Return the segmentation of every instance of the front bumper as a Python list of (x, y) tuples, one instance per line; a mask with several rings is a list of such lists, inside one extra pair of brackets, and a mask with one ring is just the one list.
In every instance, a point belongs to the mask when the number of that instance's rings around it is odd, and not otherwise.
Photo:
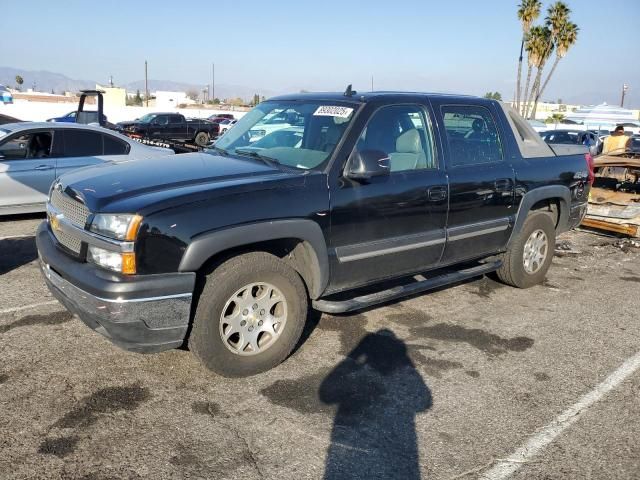
[(177, 347), (183, 343), (188, 329), (195, 278), (195, 273), (181, 273), (162, 275), (146, 275), (123, 277), (103, 270), (91, 264), (80, 262), (63, 253), (56, 245), (56, 241), (48, 229), (47, 223), (43, 222), (38, 229), (36, 236), (40, 265), (46, 284), (54, 296), (71, 312), (78, 316), (87, 326), (110, 339), (113, 343), (124, 349), (144, 353), (156, 352)]

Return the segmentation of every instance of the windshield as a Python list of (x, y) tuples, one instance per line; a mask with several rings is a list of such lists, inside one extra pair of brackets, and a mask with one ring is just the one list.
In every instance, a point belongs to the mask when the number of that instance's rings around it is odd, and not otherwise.
[(291, 167), (306, 169), (319, 168), (331, 155), (340, 141), (354, 115), (354, 105), (344, 102), (328, 102), (268, 101), (260, 104), (244, 116), (214, 144), (217, 150), (232, 154), (260, 157)]
[(144, 115), (138, 119), (138, 122), (143, 123), (149, 123), (158, 115), (154, 114), (148, 114)]

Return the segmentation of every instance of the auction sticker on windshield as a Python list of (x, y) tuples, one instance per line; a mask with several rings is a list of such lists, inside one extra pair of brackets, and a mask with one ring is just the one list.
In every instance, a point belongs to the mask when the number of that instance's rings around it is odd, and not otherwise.
[(338, 106), (319, 106), (313, 115), (316, 116), (328, 116), (344, 118), (349, 118), (353, 111), (353, 108)]

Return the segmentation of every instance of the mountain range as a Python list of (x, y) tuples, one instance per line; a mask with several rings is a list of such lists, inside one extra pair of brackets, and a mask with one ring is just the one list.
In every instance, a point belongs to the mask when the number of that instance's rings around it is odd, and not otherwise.
[[(12, 87), (16, 86), (15, 77), (20, 74), (24, 81), (21, 90), (32, 88), (36, 91), (62, 93), (66, 91), (76, 92), (83, 89), (94, 89), (96, 84), (107, 85), (108, 81), (85, 80), (73, 79), (59, 73), (47, 71), (33, 71), (4, 66), (0, 66), (0, 84)], [(225, 84), (215, 84), (215, 97), (222, 99), (239, 97), (245, 99), (251, 99), (255, 93), (267, 97), (274, 95), (273, 91), (249, 86)], [(200, 93), (206, 85), (196, 84), (166, 80), (148, 79), (149, 92), (160, 91), (194, 91)], [(145, 80), (137, 80), (120, 86), (131, 92), (139, 90), (143, 93), (145, 86)]]
[[(39, 91), (61, 93), (65, 91), (77, 92), (82, 89), (94, 89), (96, 84), (107, 85), (109, 80), (103, 81), (73, 79), (59, 73), (47, 71), (33, 71), (4, 66), (0, 66), (0, 83), (14, 88), (16, 75), (20, 75), (24, 79), (23, 90), (30, 88)], [(239, 97), (245, 100), (251, 100), (254, 94), (267, 97), (279, 94), (297, 92), (306, 87), (295, 87), (284, 88), (277, 91), (251, 86), (228, 84), (215, 84), (215, 97), (222, 99), (229, 99)], [(587, 92), (576, 92), (561, 98), (570, 104), (594, 105), (607, 101), (611, 104), (617, 103), (620, 93), (600, 91), (591, 91)], [(206, 85), (166, 80), (148, 79), (150, 93), (158, 90), (173, 91), (194, 91), (200, 93)], [(626, 108), (640, 108), (640, 94), (637, 89), (634, 91), (630, 91), (625, 102)], [(137, 90), (144, 91), (144, 80), (136, 80), (120, 86), (133, 93)]]

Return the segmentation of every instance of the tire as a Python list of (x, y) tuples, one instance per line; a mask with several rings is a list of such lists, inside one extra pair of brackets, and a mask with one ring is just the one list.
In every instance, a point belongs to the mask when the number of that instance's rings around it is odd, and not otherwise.
[[(297, 272), (273, 255), (263, 252), (252, 252), (229, 259), (216, 268), (207, 278), (197, 306), (188, 345), (193, 354), (210, 370), (226, 377), (241, 377), (250, 376), (270, 369), (281, 363), (293, 350), (300, 338), (306, 321), (308, 305), (306, 289)], [(255, 337), (255, 342), (243, 348), (247, 340)]]
[[(503, 264), (496, 272), (498, 277), (503, 283), (520, 288), (528, 288), (543, 282), (552, 261), (555, 249), (555, 226), (550, 214), (543, 212), (533, 212), (528, 215), (521, 230), (514, 239), (510, 247), (503, 255)], [(540, 258), (541, 249), (536, 247), (544, 244), (545, 239), (544, 258)], [(528, 252), (539, 250), (537, 254), (525, 255), (525, 246)]]
[(210, 141), (210, 137), (208, 133), (203, 131), (196, 133), (196, 135), (194, 141), (198, 146), (202, 147), (206, 146), (209, 142)]

